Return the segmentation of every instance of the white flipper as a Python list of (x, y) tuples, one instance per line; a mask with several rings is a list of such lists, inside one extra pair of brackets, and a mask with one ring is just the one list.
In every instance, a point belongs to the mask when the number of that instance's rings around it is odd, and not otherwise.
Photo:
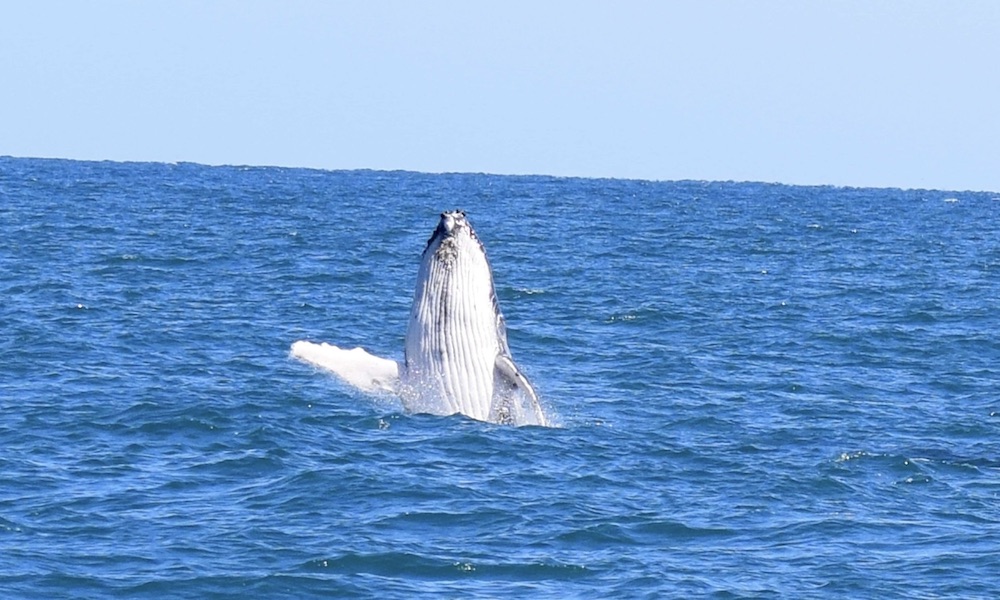
[(508, 424), (530, 424), (544, 426), (548, 424), (536, 393), (527, 379), (517, 368), (510, 356), (504, 355), (498, 355), (495, 360), (494, 367), (494, 385), (493, 400), (489, 421)]
[(365, 392), (385, 391), (396, 393), (399, 387), (399, 367), (396, 361), (382, 358), (372, 355), (359, 347), (347, 350), (326, 343), (318, 344), (306, 341), (296, 341), (291, 348), (291, 356), (330, 371), (347, 383)]

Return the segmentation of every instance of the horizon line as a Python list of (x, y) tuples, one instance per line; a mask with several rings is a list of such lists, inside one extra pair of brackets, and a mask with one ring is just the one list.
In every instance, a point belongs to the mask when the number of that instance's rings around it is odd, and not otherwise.
[(445, 170), (424, 171), (404, 168), (366, 167), (341, 167), (335, 168), (297, 165), (259, 164), (222, 162), (218, 163), (187, 160), (100, 159), (86, 158), (74, 158), (54, 156), (17, 156), (9, 154), (0, 154), (0, 159), (65, 161), (69, 162), (94, 163), (169, 165), (193, 165), (205, 167), (304, 170), (331, 172), (407, 173), (425, 175), (452, 175), (504, 177), (531, 177), (601, 181), (624, 181), (654, 183), (750, 184), (810, 188), (829, 188), (849, 190), (894, 190), (912, 192), (970, 193), (977, 194), (1000, 194), (995, 190), (953, 189), (883, 185), (876, 186), (824, 183), (792, 183), (788, 182), (746, 179), (707, 179), (689, 178), (665, 179), (634, 177), (587, 175), (571, 175), (544, 173), (526, 173), (479, 171)]

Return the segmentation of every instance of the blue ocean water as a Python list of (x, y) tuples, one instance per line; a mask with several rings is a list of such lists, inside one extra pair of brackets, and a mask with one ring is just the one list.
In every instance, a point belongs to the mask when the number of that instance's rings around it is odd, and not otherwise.
[[(667, 182), (63, 161), (4, 157), (0, 162), (0, 592), (3, 598), (302, 598), (523, 597), (556, 598), (996, 598), (1000, 592), (1000, 194), (806, 187), (751, 183)], [(289, 345), (300, 338), (361, 347), (399, 359), (419, 256), (441, 210), (466, 209), (490, 255), (513, 352), (561, 427), (503, 427), (455, 417), (404, 414), (392, 398), (369, 398), (289, 356)]]

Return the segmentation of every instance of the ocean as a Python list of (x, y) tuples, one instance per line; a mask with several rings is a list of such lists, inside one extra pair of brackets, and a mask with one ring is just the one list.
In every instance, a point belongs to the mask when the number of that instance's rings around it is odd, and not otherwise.
[[(70, 161), (2, 157), (0, 172), (0, 597), (7, 598), (840, 598), (1000, 598), (1000, 194), (696, 181), (662, 182), (571, 178)], [(400, 359), (417, 266), (441, 210), (464, 209), (487, 248), (513, 354), (557, 427), (509, 427), (469, 419), (405, 413), (394, 397), (366, 395), (288, 355), (295, 340), (323, 341)]]

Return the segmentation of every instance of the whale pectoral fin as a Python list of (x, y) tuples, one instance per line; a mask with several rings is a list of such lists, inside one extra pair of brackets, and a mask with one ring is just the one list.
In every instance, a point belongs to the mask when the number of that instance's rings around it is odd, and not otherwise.
[(375, 392), (379, 391), (396, 392), (399, 388), (399, 367), (396, 361), (375, 356), (358, 347), (348, 350), (327, 343), (317, 344), (306, 341), (296, 341), (291, 348), (291, 356), (332, 372), (345, 382), (365, 392)]
[(489, 421), (505, 424), (524, 425), (524, 424), (547, 425), (546, 420), (536, 393), (528, 380), (518, 369), (510, 356), (502, 354), (496, 357), (494, 367), (494, 394)]

